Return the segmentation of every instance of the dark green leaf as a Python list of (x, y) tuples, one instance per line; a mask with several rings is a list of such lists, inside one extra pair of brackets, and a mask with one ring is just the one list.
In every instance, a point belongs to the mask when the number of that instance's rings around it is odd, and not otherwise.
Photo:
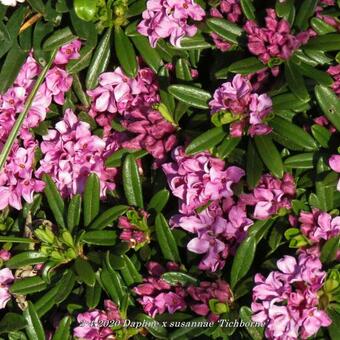
[(84, 196), (83, 200), (84, 204), (84, 227), (88, 227), (99, 213), (100, 203), (100, 182), (98, 176), (93, 173), (89, 175), (85, 185)]
[(115, 220), (122, 215), (128, 210), (128, 206), (124, 205), (119, 205), (114, 207), (113, 207), (105, 211), (96, 218), (92, 223), (89, 228), (90, 229), (94, 229), (98, 230), (106, 228), (108, 226), (112, 225)]
[(93, 287), (87, 286), (86, 289), (86, 304), (88, 308), (92, 309), (96, 307), (99, 303), (101, 298), (101, 294), (102, 290), (97, 281)]
[(207, 26), (214, 32), (224, 39), (234, 44), (238, 44), (238, 40), (242, 33), (242, 29), (235, 24), (232, 23), (227, 20), (220, 18), (209, 18), (206, 22)]
[(45, 333), (41, 322), (38, 316), (35, 308), (32, 302), (28, 300), (28, 307), (24, 310), (23, 315), (27, 323), (26, 330), (27, 335), (30, 340), (45, 340)]
[(248, 20), (254, 20), (256, 19), (255, 14), (255, 9), (252, 0), (241, 0), (240, 2), (242, 10), (243, 13)]
[(296, 18), (294, 23), (299, 29), (303, 31), (307, 29), (309, 26), (309, 20), (314, 14), (316, 7), (318, 3), (318, 0), (304, 0), (301, 5), (297, 13)]
[(339, 50), (340, 39), (340, 35), (336, 33), (332, 33), (326, 35), (318, 36), (314, 38), (310, 39), (307, 45), (305, 45), (305, 49), (312, 50), (317, 50), (322, 52), (337, 51)]
[(340, 247), (340, 238), (338, 237), (334, 237), (326, 241), (322, 248), (321, 252), (321, 256), (320, 258), (323, 263), (329, 263), (335, 260), (336, 259), (337, 251), (339, 251)]
[(27, 251), (15, 255), (9, 259), (6, 263), (6, 267), (11, 268), (9, 269), (14, 269), (30, 265), (32, 265), (46, 262), (46, 256), (38, 252), (34, 251)]
[(80, 279), (82, 281), (87, 285), (93, 287), (95, 284), (95, 280), (96, 280), (94, 271), (90, 263), (83, 259), (79, 257), (75, 260), (74, 264), (74, 268)]
[(57, 48), (70, 42), (76, 38), (76, 36), (74, 35), (69, 27), (66, 27), (55, 31), (47, 38), (43, 44), (43, 49), (46, 51), (51, 51)]
[(249, 139), (247, 151), (246, 166), (246, 170), (247, 182), (250, 189), (254, 188), (257, 184), (262, 174), (263, 168), (263, 164), (257, 152), (253, 142)]
[(136, 321), (144, 322), (148, 325), (145, 328), (155, 337), (158, 339), (170, 340), (166, 329), (158, 322), (154, 319), (144, 314), (141, 313), (136, 316)]
[(179, 284), (183, 286), (185, 286), (191, 284), (197, 285), (199, 282), (197, 279), (185, 273), (179, 272), (167, 272), (162, 275), (162, 279), (167, 282), (171, 285), (175, 286)]
[(301, 153), (303, 154), (299, 154), (286, 158), (283, 164), (287, 167), (298, 169), (310, 169), (314, 168), (314, 153)]
[(96, 14), (97, 10), (97, 5), (96, 1), (90, 0), (74, 0), (73, 4), (75, 12), (79, 18), (85, 21), (89, 21), (93, 20)]
[(166, 205), (169, 199), (170, 194), (168, 190), (167, 189), (163, 189), (159, 191), (154, 195), (153, 195), (148, 205), (147, 209), (150, 210), (154, 209), (157, 213), (161, 212)]
[(47, 288), (47, 284), (46, 283), (41, 277), (37, 276), (32, 276), (34, 277), (28, 277), (17, 280), (11, 285), (10, 290), (11, 293), (14, 294), (24, 295), (31, 294), (45, 290)]
[(67, 340), (71, 338), (71, 333), (70, 329), (72, 321), (72, 320), (71, 316), (65, 316), (59, 323), (59, 324), (52, 338), (52, 340)]
[(73, 196), (70, 202), (68, 207), (67, 218), (67, 224), (68, 228), (71, 233), (74, 229), (74, 228), (78, 227), (80, 221), (81, 209), (81, 197), (78, 193), (77, 195)]
[(97, 231), (92, 231), (86, 232), (83, 236), (82, 241), (88, 244), (94, 245), (105, 246), (111, 246), (115, 244), (116, 242), (116, 238), (117, 236), (115, 231), (101, 230), (95, 230)]
[(254, 326), (248, 326), (246, 325), (250, 325), (253, 323), (252, 318), (252, 314), (253, 314), (250, 308), (245, 306), (242, 306), (240, 310), (240, 316), (241, 320), (243, 320), (246, 326), (246, 328), (248, 332), (251, 336), (253, 340), (262, 340), (264, 335), (264, 327)]
[(26, 327), (27, 324), (25, 319), (22, 315), (15, 313), (10, 312), (6, 312), (6, 313), (0, 321), (0, 334), (6, 333), (14, 331), (20, 330)]

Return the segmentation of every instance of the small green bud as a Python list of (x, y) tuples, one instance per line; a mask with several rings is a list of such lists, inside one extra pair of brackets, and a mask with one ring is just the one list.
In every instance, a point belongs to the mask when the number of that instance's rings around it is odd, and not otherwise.
[(74, 243), (71, 233), (68, 231), (63, 231), (62, 234), (62, 239), (66, 245), (70, 246), (71, 247), (75, 246), (74, 245)]

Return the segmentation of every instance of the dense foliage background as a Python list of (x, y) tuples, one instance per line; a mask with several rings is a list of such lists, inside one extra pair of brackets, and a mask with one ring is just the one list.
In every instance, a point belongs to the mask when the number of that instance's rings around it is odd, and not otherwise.
[[(340, 216), (339, 154), (340, 108), (340, 2), (332, 0), (270, 1), (234, 0), (56, 0), (0, 0), (0, 337), (4, 339), (192, 339), (340, 339)], [(221, 320), (234, 322), (227, 326)]]

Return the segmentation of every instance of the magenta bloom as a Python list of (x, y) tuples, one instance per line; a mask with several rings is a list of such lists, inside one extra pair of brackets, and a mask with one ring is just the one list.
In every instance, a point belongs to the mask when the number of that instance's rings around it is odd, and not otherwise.
[(244, 171), (240, 168), (235, 166), (225, 167), (225, 162), (219, 159), (213, 157), (207, 152), (202, 152), (191, 156), (187, 156), (182, 147), (178, 147), (173, 152), (173, 156), (174, 162), (163, 164), (163, 170), (167, 177), (168, 184), (174, 196), (180, 198), (180, 213), (189, 214), (197, 208), (206, 204), (211, 200), (218, 200), (222, 198), (230, 197), (234, 194), (231, 187), (233, 183), (238, 183), (244, 175)]
[(270, 59), (288, 60), (294, 52), (297, 49), (308, 41), (309, 37), (309, 33), (303, 32), (295, 36), (291, 32), (290, 24), (284, 19), (278, 20), (274, 9), (267, 9), (267, 16), (265, 19), (266, 23), (266, 27), (260, 28), (257, 23), (251, 20), (248, 20), (244, 27), (248, 37), (248, 48), (250, 52), (259, 57), (261, 61), (266, 64), (272, 60)]
[(117, 171), (115, 168), (105, 168), (106, 140), (91, 134), (90, 127), (87, 123), (80, 121), (70, 109), (65, 111), (64, 119), (56, 124), (55, 129), (51, 129), (47, 135), (43, 137), (44, 141), (41, 144), (41, 149), (43, 154), (43, 158), (40, 162), (40, 166), (36, 173), (39, 176), (45, 173), (50, 175), (55, 182), (63, 197), (68, 197), (83, 192), (84, 187), (88, 174), (92, 173), (96, 173), (100, 179), (101, 189), (101, 196), (104, 197), (107, 189), (112, 190), (115, 188), (114, 178)]
[(300, 212), (300, 216), (298, 220), (301, 224), (300, 228), (303, 234), (307, 236), (312, 242), (319, 243), (322, 239), (327, 240), (340, 234), (340, 217), (338, 216), (333, 218), (330, 214), (321, 211), (317, 209), (313, 209), (312, 212), (308, 212), (304, 211)]
[(296, 191), (294, 180), (291, 174), (285, 173), (282, 180), (275, 178), (269, 174), (266, 174), (262, 176), (259, 183), (250, 194), (242, 194), (240, 197), (240, 202), (246, 205), (254, 206), (254, 218), (262, 220), (267, 218), (280, 212), (281, 209), (291, 209), (291, 200), (294, 198)]
[(114, 337), (114, 331), (109, 327), (110, 321), (114, 321), (121, 324), (122, 320), (118, 308), (112, 301), (108, 300), (104, 300), (104, 304), (105, 310), (100, 310), (96, 309), (82, 313), (78, 314), (77, 319), (79, 326), (73, 329), (73, 334), (77, 339), (92, 340), (100, 340), (112, 338)]
[(46, 79), (46, 86), (53, 96), (55, 102), (60, 105), (63, 105), (65, 100), (64, 99), (64, 94), (69, 91), (72, 85), (72, 77), (68, 75), (66, 71), (58, 67), (54, 67), (47, 72)]
[(0, 270), (0, 309), (4, 309), (5, 308), (8, 301), (10, 300), (11, 296), (9, 289), (11, 284), (14, 280), (14, 277), (10, 269), (6, 268), (4, 268)]
[[(340, 173), (340, 155), (332, 155), (329, 160), (329, 165), (334, 172)], [(340, 178), (337, 185), (337, 190), (340, 191)]]
[(266, 329), (265, 334), (267, 338), (280, 340), (283, 339), (305, 339), (317, 333), (320, 327), (326, 327), (330, 325), (331, 321), (326, 312), (318, 308), (319, 299), (318, 292), (321, 288), (325, 278), (326, 274), (322, 269), (321, 263), (317, 254), (312, 251), (302, 251), (297, 259), (291, 256), (285, 256), (277, 262), (279, 271), (272, 271), (267, 278), (260, 274), (256, 274), (255, 279), (255, 286), (253, 290), (253, 302), (251, 306), (253, 313), (252, 319), (257, 322), (266, 323)]
[(230, 134), (234, 137), (241, 137), (246, 127), (249, 127), (247, 132), (250, 136), (259, 135), (269, 134), (272, 130), (266, 123), (265, 120), (272, 109), (272, 100), (268, 95), (264, 94), (259, 95), (256, 93), (252, 93), (253, 89), (251, 83), (247, 78), (238, 74), (233, 77), (232, 82), (227, 82), (223, 84), (215, 91), (213, 99), (209, 104), (213, 114), (231, 115), (227, 120), (230, 124)]
[(54, 64), (59, 65), (63, 65), (67, 64), (70, 60), (78, 59), (80, 56), (79, 51), (81, 47), (81, 41), (78, 39), (76, 39), (71, 42), (67, 44), (62, 46), (57, 53), (55, 58), (54, 60)]
[[(225, 18), (229, 21), (235, 23), (239, 22), (242, 16), (242, 12), (239, 0), (221, 0), (218, 6), (210, 9), (210, 16), (220, 18)], [(216, 33), (212, 32), (210, 34), (216, 47), (223, 52), (228, 51), (232, 46), (232, 44), (226, 40), (225, 40)]]
[(334, 81), (332, 85), (332, 88), (337, 95), (340, 96), (340, 64), (339, 64), (335, 66), (330, 66), (327, 71), (327, 73), (331, 75)]
[(170, 38), (170, 43), (175, 46), (180, 47), (181, 39), (186, 36), (193, 37), (197, 31), (197, 27), (189, 22), (194, 21), (202, 21), (205, 15), (205, 11), (197, 4), (192, 0), (147, 0), (147, 8), (142, 15), (143, 19), (139, 24), (137, 28), (139, 33), (149, 38), (150, 43), (152, 47), (156, 47), (158, 40), (162, 38)]

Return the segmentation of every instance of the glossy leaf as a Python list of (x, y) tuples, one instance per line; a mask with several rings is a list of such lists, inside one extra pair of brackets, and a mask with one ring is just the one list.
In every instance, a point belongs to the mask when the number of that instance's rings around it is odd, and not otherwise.
[(128, 210), (128, 206), (124, 205), (118, 205), (116, 206), (111, 208), (105, 211), (96, 218), (91, 224), (89, 228), (90, 229), (100, 230), (105, 228), (108, 226), (112, 225), (115, 220), (116, 220)]
[(84, 227), (88, 227), (98, 214), (99, 213), (100, 199), (100, 180), (96, 174), (90, 174), (86, 182), (85, 187), (83, 200), (84, 210)]
[(27, 335), (29, 339), (30, 340), (45, 340), (45, 333), (41, 322), (38, 316), (34, 306), (32, 302), (28, 300), (28, 305), (26, 309), (24, 310), (23, 315), (27, 323), (26, 330)]

